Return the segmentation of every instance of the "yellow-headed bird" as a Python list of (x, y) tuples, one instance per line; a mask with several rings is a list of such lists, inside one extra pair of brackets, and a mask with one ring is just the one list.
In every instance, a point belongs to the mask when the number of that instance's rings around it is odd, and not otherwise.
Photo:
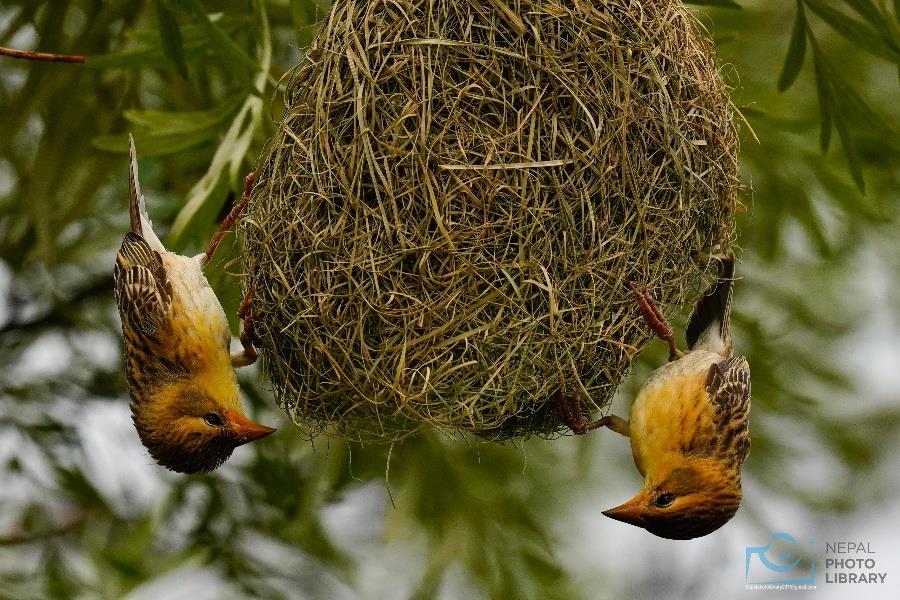
[[(249, 197), (253, 179), (249, 176), (244, 199), (227, 218), (206, 252), (195, 257), (186, 257), (167, 251), (154, 232), (146, 211), (139, 184), (134, 142), (130, 137), (130, 197), (131, 231), (125, 237), (116, 258), (114, 274), (116, 296), (123, 329), (127, 380), (131, 397), (132, 417), (141, 441), (158, 463), (174, 471), (192, 473), (213, 470), (222, 464), (238, 446), (272, 433), (274, 429), (254, 423), (243, 414), (234, 367), (252, 363), (257, 358), (251, 342), (252, 332), (245, 320), (244, 352), (231, 357), (229, 348), (231, 336), (225, 312), (201, 270), (214, 252), (223, 234), (234, 222)], [(247, 302), (241, 309), (246, 317)]]
[(734, 272), (734, 256), (723, 258), (721, 273), (717, 283), (698, 301), (686, 332), (689, 351), (684, 353), (677, 349), (672, 330), (648, 295), (629, 283), (649, 324), (670, 345), (670, 362), (652, 373), (633, 403), (630, 422), (615, 416), (607, 416), (589, 423), (575, 402), (561, 394), (558, 399), (561, 416), (577, 434), (604, 426), (630, 437), (634, 461), (645, 482), (640, 493), (622, 505), (604, 512), (606, 516), (643, 528), (657, 536), (673, 539), (689, 539), (706, 535), (724, 525), (737, 512), (741, 499), (741, 466), (749, 453), (750, 373), (746, 358), (733, 356), (729, 322)]

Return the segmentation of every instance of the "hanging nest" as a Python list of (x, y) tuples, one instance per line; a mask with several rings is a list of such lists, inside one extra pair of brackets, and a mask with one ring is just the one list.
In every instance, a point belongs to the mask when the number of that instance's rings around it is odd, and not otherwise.
[(609, 401), (650, 332), (624, 282), (629, 279), (646, 287), (669, 314), (696, 295), (715, 270), (710, 256), (730, 247), (739, 181), (733, 108), (716, 69), (712, 46), (679, 0), (336, 0), (322, 29), (288, 84), (285, 116), (263, 155), (257, 186), (242, 224), (248, 289), (252, 289), (263, 362), (279, 405), (298, 423), (352, 438), (394, 440), (427, 425), (473, 432), (492, 439), (560, 432), (551, 399), (560, 388), (583, 397), (585, 409), (598, 410)]

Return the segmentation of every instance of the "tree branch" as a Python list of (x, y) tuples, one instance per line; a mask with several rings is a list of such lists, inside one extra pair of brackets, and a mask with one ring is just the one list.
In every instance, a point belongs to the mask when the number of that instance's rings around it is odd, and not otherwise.
[(73, 55), (68, 55), (10, 49), (11, 48), (0, 47), (0, 56), (8, 56), (16, 58), (39, 61), (56, 62), (83, 63), (87, 60), (85, 56)]

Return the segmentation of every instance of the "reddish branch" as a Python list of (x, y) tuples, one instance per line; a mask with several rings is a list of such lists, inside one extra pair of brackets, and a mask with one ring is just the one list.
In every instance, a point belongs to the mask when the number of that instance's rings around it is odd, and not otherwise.
[(224, 235), (234, 224), (242, 211), (248, 203), (256, 180), (256, 172), (250, 172), (245, 179), (245, 188), (241, 200), (233, 208), (223, 221), (211, 241), (206, 253), (206, 260), (210, 260), (216, 251)]
[(77, 55), (67, 55), (39, 52), (18, 50), (2, 47), (0, 47), (0, 56), (7, 56), (31, 60), (54, 62), (85, 63), (86, 57)]

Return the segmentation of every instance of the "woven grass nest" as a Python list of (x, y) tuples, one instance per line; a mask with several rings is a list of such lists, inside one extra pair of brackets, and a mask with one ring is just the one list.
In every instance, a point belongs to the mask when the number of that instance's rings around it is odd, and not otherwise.
[(711, 256), (731, 246), (739, 182), (733, 109), (715, 65), (713, 50), (694, 17), (678, 0), (336, 0), (314, 43), (289, 80), (284, 118), (264, 153), (251, 203), (242, 222), (248, 290), (253, 289), (261, 355), (278, 403), (296, 423), (350, 438), (394, 441), (428, 424), (498, 440), (532, 434), (550, 436), (563, 430), (552, 408), (555, 391), (580, 393), (586, 409), (600, 410), (609, 400), (650, 333), (625, 283), (628, 279), (647, 287), (668, 314), (696, 296), (715, 271)]

